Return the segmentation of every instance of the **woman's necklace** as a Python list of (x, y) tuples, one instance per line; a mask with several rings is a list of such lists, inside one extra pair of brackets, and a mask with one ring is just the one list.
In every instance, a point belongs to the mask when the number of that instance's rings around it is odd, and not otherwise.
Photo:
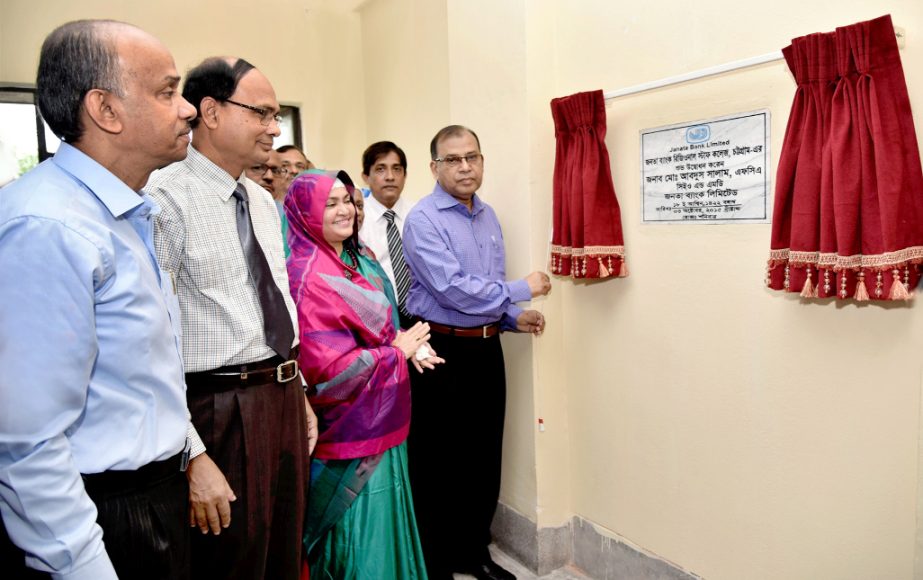
[[(353, 270), (358, 270), (359, 265), (357, 257), (351, 248), (347, 248), (346, 253)], [(344, 275), (348, 280), (352, 280), (353, 272), (347, 268), (348, 269), (344, 269)]]

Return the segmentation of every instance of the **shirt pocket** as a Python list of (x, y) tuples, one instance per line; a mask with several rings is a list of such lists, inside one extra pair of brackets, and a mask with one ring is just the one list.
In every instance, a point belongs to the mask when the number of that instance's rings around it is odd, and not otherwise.
[(503, 239), (491, 234), (488, 246), (491, 253), (490, 260), (490, 274), (495, 275), (501, 275), (505, 270), (505, 258), (504, 254)]

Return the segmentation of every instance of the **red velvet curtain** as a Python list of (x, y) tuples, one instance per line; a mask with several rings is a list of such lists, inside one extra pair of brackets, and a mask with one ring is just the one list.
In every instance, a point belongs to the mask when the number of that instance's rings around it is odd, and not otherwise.
[(624, 249), (619, 207), (612, 180), (608, 151), (604, 143), (607, 127), (603, 92), (599, 90), (551, 100), (551, 108), (555, 126), (556, 148), (553, 188), (553, 228), (551, 258), (551, 270), (553, 274), (578, 278), (603, 278), (628, 275), (624, 263)]
[(772, 289), (800, 293), (802, 297), (866, 300), (907, 300), (919, 280), (923, 249), (923, 174), (902, 66), (890, 16), (835, 29), (834, 33), (818, 33), (794, 39), (782, 52), (798, 84), (778, 165), (767, 285)]

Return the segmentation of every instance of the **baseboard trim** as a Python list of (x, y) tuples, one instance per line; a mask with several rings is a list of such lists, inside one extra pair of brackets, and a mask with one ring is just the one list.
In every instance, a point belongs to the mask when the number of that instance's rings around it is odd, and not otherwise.
[(502, 503), (498, 503), (497, 509), (492, 525), (492, 533), (495, 541), (504, 552), (516, 559), (538, 575), (545, 575), (571, 562), (573, 551), (571, 525), (541, 528), (522, 514)]
[(590, 578), (610, 580), (624, 579), (641, 580), (700, 580), (699, 577), (656, 555), (643, 550), (578, 516), (574, 516), (565, 526), (540, 528), (528, 518), (505, 504), (499, 502), (492, 526), (492, 531), (495, 543), (505, 552), (522, 563), (540, 577), (569, 564), (581, 569)]

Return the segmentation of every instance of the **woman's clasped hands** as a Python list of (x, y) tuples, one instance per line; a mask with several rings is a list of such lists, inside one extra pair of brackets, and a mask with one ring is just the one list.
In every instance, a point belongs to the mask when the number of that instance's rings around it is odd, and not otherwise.
[(404, 331), (399, 331), (392, 345), (402, 351), (405, 357), (410, 360), (418, 372), (422, 373), (424, 369), (434, 370), (436, 364), (440, 364), (446, 361), (437, 355), (428, 342), (430, 338), (430, 326), (424, 322), (417, 322), (414, 326)]

